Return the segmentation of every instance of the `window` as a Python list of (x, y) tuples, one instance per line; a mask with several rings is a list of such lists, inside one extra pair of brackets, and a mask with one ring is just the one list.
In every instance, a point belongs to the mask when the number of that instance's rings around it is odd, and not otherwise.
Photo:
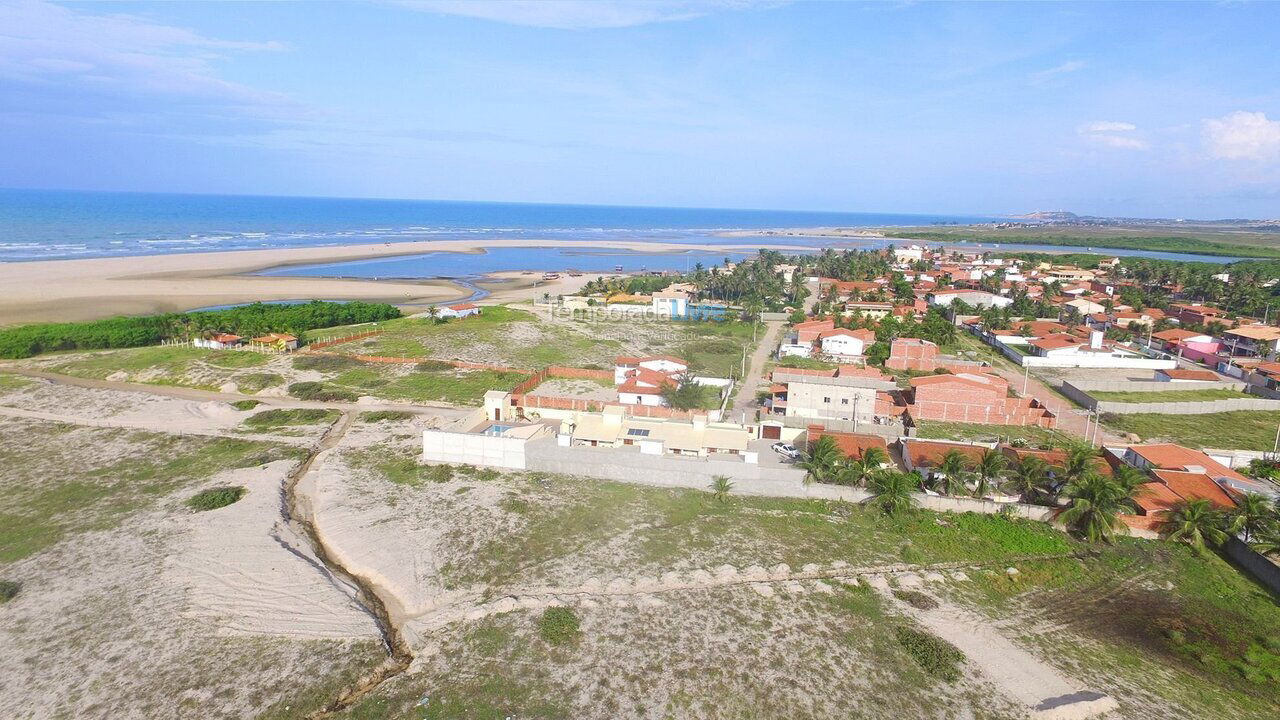
[(824, 397), (823, 399), (823, 403), (828, 404), (832, 401), (830, 397)]
[(841, 404), (843, 405), (847, 405), (850, 403), (849, 402), (848, 398), (842, 398), (841, 400)]

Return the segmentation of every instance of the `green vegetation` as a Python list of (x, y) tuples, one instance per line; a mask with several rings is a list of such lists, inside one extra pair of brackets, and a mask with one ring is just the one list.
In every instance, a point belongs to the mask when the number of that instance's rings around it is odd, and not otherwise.
[(277, 408), (258, 413), (244, 420), (242, 425), (257, 430), (266, 430), (291, 426), (310, 425), (333, 422), (339, 415), (337, 410), (321, 409), (295, 409)]
[(288, 393), (292, 396), (304, 400), (327, 402), (355, 402), (357, 397), (354, 393), (344, 390), (328, 388), (323, 383), (308, 381), (294, 383), (288, 386)]
[(669, 384), (663, 386), (661, 393), (664, 400), (673, 408), (681, 410), (702, 409), (714, 409), (719, 407), (721, 399), (719, 389), (713, 386), (700, 384), (693, 380), (693, 376), (689, 374), (678, 377), (675, 385)]
[[(7, 499), (0, 515), (0, 564), (16, 561), (55, 543), (66, 534), (114, 527), (129, 514), (147, 507), (181, 487), (198, 482), (226, 469), (256, 466), (276, 460), (301, 457), (302, 450), (282, 445), (237, 439), (184, 437), (132, 431), (78, 428), (56, 423), (9, 421), (17, 431), (0, 433), (0, 493)], [(93, 455), (105, 444), (115, 443), (119, 449), (113, 460), (104, 464)], [(43, 478), (39, 483), (31, 483), (31, 477)]]
[(165, 339), (200, 336), (210, 332), (229, 332), (249, 337), (275, 332), (285, 332), (300, 337), (308, 330), (346, 324), (386, 320), (400, 316), (399, 310), (390, 305), (359, 302), (337, 303), (314, 301), (306, 304), (286, 305), (260, 303), (217, 311), (166, 314), (140, 317), (119, 317), (90, 322), (33, 324), (0, 330), (0, 358), (23, 358), (54, 351), (139, 347), (158, 344)]
[(1257, 399), (1257, 396), (1230, 389), (1194, 389), (1190, 390), (1175, 390), (1151, 392), (1108, 392), (1096, 391), (1088, 394), (1099, 401), (1130, 403), (1189, 402), (1197, 402), (1240, 398)]
[(270, 387), (274, 387), (284, 383), (284, 377), (275, 373), (260, 372), (237, 375), (232, 378), (242, 393), (253, 394)]
[(353, 466), (370, 468), (390, 482), (395, 484), (416, 487), (426, 483), (442, 483), (451, 481), (454, 476), (453, 468), (448, 465), (430, 465), (420, 462), (415, 456), (403, 454), (384, 445), (380, 445), (352, 453), (350, 456)]
[(20, 376), (4, 374), (0, 374), (0, 393), (4, 393), (25, 388), (30, 386), (34, 383), (26, 378)]
[(894, 233), (902, 237), (929, 242), (950, 243), (961, 241), (1000, 244), (1032, 244), (1071, 247), (1089, 247), (1144, 250), (1248, 258), (1278, 258), (1280, 254), (1274, 244), (1278, 238), (1274, 235), (1255, 234), (1253, 243), (1241, 242), (1242, 234), (1215, 233), (1208, 231), (1179, 234), (1118, 229), (1096, 230), (1068, 230), (1061, 228), (1049, 227), (1042, 230), (1020, 229), (1015, 231), (968, 227), (960, 227), (955, 229), (939, 230), (896, 229)]
[(292, 358), (292, 364), (295, 369), (302, 370), (313, 370), (323, 372), (340, 372), (354, 368), (362, 367), (362, 363), (357, 359), (342, 355), (301, 354)]
[(4, 604), (13, 599), (18, 595), (21, 590), (21, 583), (14, 581), (0, 580), (0, 604)]
[(238, 486), (225, 486), (205, 490), (200, 492), (188, 499), (186, 505), (196, 511), (208, 511), (228, 506), (238, 501), (248, 492), (246, 487)]
[(250, 400), (235, 401), (229, 404), (238, 411), (247, 411), (253, 409), (262, 403), (257, 400)]
[(894, 629), (897, 640), (915, 662), (926, 672), (947, 682), (955, 682), (961, 678), (960, 664), (964, 662), (965, 656), (961, 651), (946, 641), (924, 631), (905, 626), (900, 626)]
[(1102, 422), (1113, 430), (1136, 434), (1145, 442), (1166, 441), (1194, 448), (1215, 448), (1272, 451), (1277, 427), (1280, 423), (1280, 412), (1258, 411), (1234, 411), (1221, 413), (1186, 415), (1157, 414), (1153, 413), (1123, 414), (1104, 413), (1101, 417)]
[(931, 421), (921, 421), (916, 424), (917, 436), (922, 439), (941, 439), (963, 441), (992, 441), (1001, 440), (1005, 442), (1020, 439), (1035, 447), (1061, 447), (1067, 445), (1072, 441), (1072, 437), (1056, 430), (1029, 426), (998, 426), (978, 424)]
[(209, 352), (202, 358), (205, 362), (216, 367), (227, 369), (236, 369), (260, 366), (268, 362), (269, 358), (268, 354), (250, 351), (227, 350)]
[(545, 610), (538, 621), (538, 629), (542, 638), (553, 645), (563, 644), (577, 639), (580, 634), (580, 621), (573, 611), (566, 607), (550, 607)]
[(358, 421), (367, 423), (392, 422), (398, 422), (410, 420), (415, 417), (414, 413), (406, 411), (395, 411), (385, 410), (383, 411), (373, 411), (363, 412), (358, 415)]

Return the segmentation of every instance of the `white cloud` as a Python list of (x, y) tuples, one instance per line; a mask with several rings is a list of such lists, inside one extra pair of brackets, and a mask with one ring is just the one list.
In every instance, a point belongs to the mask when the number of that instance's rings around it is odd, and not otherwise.
[(1036, 82), (1042, 82), (1058, 76), (1075, 72), (1087, 67), (1087, 62), (1079, 60), (1070, 60), (1052, 68), (1030, 74), (1030, 78)]
[(1146, 150), (1150, 148), (1150, 144), (1144, 139), (1132, 134), (1138, 130), (1137, 126), (1131, 123), (1114, 121), (1094, 121), (1080, 125), (1077, 129), (1077, 134), (1086, 141), (1094, 144), (1112, 148), (1130, 150)]
[(429, 12), (470, 17), (516, 25), (563, 29), (620, 28), (654, 23), (686, 21), (717, 12), (782, 5), (786, 3), (779, 0), (402, 0), (397, 4)]
[(160, 95), (242, 106), (284, 104), (284, 96), (221, 79), (213, 66), (220, 53), (281, 50), (285, 46), (275, 42), (241, 42), (206, 37), (188, 29), (160, 24), (148, 19), (122, 14), (90, 14), (40, 0), (18, 0), (0, 5), (0, 78), (20, 83), (86, 89), (123, 96)]
[(1236, 111), (1220, 118), (1207, 119), (1203, 121), (1204, 138), (1209, 152), (1213, 157), (1230, 160), (1248, 160), (1264, 162), (1280, 158), (1280, 120), (1269, 120), (1263, 112)]

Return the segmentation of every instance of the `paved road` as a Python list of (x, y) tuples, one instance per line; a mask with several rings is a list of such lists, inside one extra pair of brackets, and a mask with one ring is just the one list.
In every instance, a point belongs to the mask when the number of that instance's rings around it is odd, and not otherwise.
[(401, 411), (450, 418), (460, 418), (471, 412), (471, 408), (461, 408), (440, 404), (374, 403), (353, 403), (308, 401), (287, 397), (280, 397), (211, 391), (183, 387), (80, 378), (62, 374), (7, 365), (2, 365), (0, 369), (6, 373), (42, 379), (56, 383), (87, 388), (143, 393), (199, 402), (215, 401), (227, 403), (246, 400), (254, 400), (271, 407), (295, 408), (337, 409), (343, 411)]
[(784, 324), (782, 321), (770, 321), (766, 323), (766, 330), (749, 359), (748, 372), (742, 380), (730, 410), (729, 419), (741, 420), (743, 413), (753, 413), (757, 408), (755, 397), (760, 386), (764, 381), (764, 369), (777, 343), (780, 331)]

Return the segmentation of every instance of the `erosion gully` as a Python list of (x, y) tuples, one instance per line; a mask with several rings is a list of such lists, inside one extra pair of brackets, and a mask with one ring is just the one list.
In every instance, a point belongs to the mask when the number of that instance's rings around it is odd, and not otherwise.
[(383, 683), (407, 670), (414, 657), (410, 648), (373, 583), (350, 571), (334, 558), (318, 533), (308, 501), (300, 497), (297, 488), (323, 453), (337, 446), (352, 424), (353, 418), (351, 412), (343, 412), (339, 419), (329, 427), (301, 464), (287, 476), (283, 490), (282, 511), (285, 522), (305, 537), (314, 555), (333, 576), (355, 589), (357, 601), (375, 621), (388, 655), (387, 659), (376, 668), (355, 680), (326, 705), (307, 716), (308, 720), (321, 720), (349, 707)]

